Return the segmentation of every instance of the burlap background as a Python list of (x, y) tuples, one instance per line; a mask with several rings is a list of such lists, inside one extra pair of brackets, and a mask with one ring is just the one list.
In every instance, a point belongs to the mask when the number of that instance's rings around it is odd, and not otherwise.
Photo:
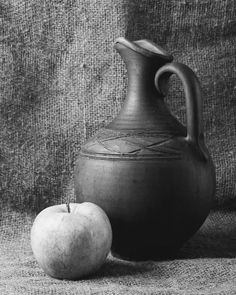
[[(235, 1), (205, 0), (142, 1), (134, 0), (111, 1), (85, 0), (0, 0), (0, 196), (0, 226), (1, 232), (0, 251), (0, 294), (99, 294), (209, 294), (236, 294), (235, 279), (236, 267), (235, 212), (216, 213), (209, 220), (208, 233), (188, 245), (191, 256), (184, 255), (180, 261), (143, 264), (129, 264), (111, 259), (96, 279), (78, 283), (58, 282), (45, 277), (34, 261), (29, 245), (28, 233), (35, 214), (48, 205), (61, 203), (69, 197), (73, 202), (73, 165), (82, 143), (97, 130), (105, 125), (115, 116), (122, 106), (126, 90), (126, 72), (119, 55), (111, 48), (116, 37), (125, 36), (132, 40), (146, 38), (153, 40), (174, 55), (175, 59), (188, 65), (195, 71), (202, 85), (204, 105), (203, 115), (206, 141), (215, 163), (217, 176), (217, 189), (215, 207), (236, 209), (236, 112), (235, 93), (236, 69), (235, 56), (236, 14)], [(183, 93), (180, 82), (173, 79), (167, 101), (176, 116), (184, 122), (185, 116)], [(217, 244), (217, 255), (212, 249)]]

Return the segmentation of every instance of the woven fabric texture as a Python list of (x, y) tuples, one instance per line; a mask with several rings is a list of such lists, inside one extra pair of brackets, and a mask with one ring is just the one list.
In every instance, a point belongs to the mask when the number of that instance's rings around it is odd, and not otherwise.
[[(236, 294), (236, 260), (236, 224), (235, 220), (236, 198), (236, 68), (235, 56), (236, 14), (235, 1), (185, 0), (162, 1), (150, 0), (110, 0), (0, 0), (0, 197), (0, 294)], [(29, 233), (35, 214), (47, 206), (61, 203), (68, 199), (75, 201), (73, 191), (73, 173), (74, 163), (82, 144), (97, 131), (113, 119), (121, 108), (126, 95), (127, 77), (123, 62), (113, 48), (114, 40), (121, 35), (131, 40), (150, 39), (173, 55), (176, 61), (184, 63), (194, 70), (202, 85), (204, 130), (206, 142), (216, 167), (217, 187), (214, 205), (217, 209), (229, 208), (228, 212), (213, 213), (198, 236), (189, 242), (175, 261), (147, 262), (139, 264), (124, 262), (110, 257), (97, 276), (78, 282), (57, 281), (49, 278), (39, 269), (30, 249)], [(173, 113), (182, 122), (186, 121), (183, 89), (179, 80), (173, 76), (166, 101)]]
[[(1, 149), (0, 188), (4, 205), (13, 208), (38, 211), (48, 205), (60, 202), (68, 195), (73, 195), (73, 183), (71, 179), (74, 163), (81, 145), (87, 138), (114, 118), (122, 106), (126, 92), (127, 78), (123, 62), (113, 48), (114, 40), (121, 35), (133, 40), (145, 38), (153, 40), (174, 55), (175, 59), (186, 64), (195, 71), (202, 85), (204, 108), (203, 115), (206, 141), (215, 163), (217, 175), (217, 191), (215, 204), (219, 206), (230, 203), (235, 204), (235, 153), (236, 149), (235, 70), (235, 1), (120, 1), (39, 1), (1, 1), (0, 62), (1, 127), (0, 134)], [(182, 87), (179, 81), (173, 79), (167, 101), (176, 116), (185, 123), (185, 105)]]
[(10, 218), (4, 213), (3, 228), (1, 234), (0, 247), (1, 251), (0, 260), (0, 294), (63, 294), (76, 294), (80, 295), (95, 294), (117, 295), (138, 294), (183, 295), (202, 294), (227, 295), (236, 294), (236, 251), (235, 226), (236, 212), (216, 212), (212, 213), (200, 231), (183, 248), (175, 260), (164, 261), (130, 262), (117, 259), (110, 256), (99, 271), (94, 275), (79, 281), (56, 280), (49, 277), (40, 269), (32, 254), (29, 241), (29, 231), (33, 220), (33, 216), (17, 214)]

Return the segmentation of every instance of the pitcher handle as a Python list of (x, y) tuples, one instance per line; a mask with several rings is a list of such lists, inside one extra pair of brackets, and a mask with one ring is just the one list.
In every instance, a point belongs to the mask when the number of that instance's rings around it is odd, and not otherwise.
[(186, 108), (187, 130), (187, 134), (186, 138), (187, 142), (199, 148), (199, 149), (206, 158), (206, 155), (203, 148), (201, 148), (201, 144), (200, 142), (203, 138), (202, 125), (202, 118), (201, 93), (200, 84), (194, 72), (187, 66), (181, 63), (173, 62), (165, 65), (160, 68), (157, 72), (155, 76), (155, 85), (157, 89), (160, 94), (165, 95), (165, 86), (167, 81), (172, 74), (176, 74), (180, 79), (183, 85), (186, 101)]

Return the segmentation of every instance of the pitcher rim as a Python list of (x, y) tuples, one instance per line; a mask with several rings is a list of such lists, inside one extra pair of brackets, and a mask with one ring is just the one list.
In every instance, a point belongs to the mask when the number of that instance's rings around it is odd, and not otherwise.
[[(147, 57), (159, 57), (167, 60), (171, 62), (173, 60), (173, 56), (169, 54), (163, 49), (162, 48), (157, 46), (156, 44), (151, 41), (147, 39), (143, 39), (134, 41), (130, 41), (127, 39), (123, 37), (118, 37), (115, 41), (114, 46), (119, 43), (130, 49)], [(139, 41), (148, 43), (152, 46), (156, 48), (158, 49), (156, 50), (161, 50), (165, 53), (160, 53), (150, 50), (147, 49), (138, 44)]]

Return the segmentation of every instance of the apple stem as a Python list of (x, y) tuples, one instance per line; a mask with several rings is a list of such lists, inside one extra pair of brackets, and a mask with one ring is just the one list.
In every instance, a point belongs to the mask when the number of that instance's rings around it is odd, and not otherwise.
[(70, 213), (71, 212), (70, 207), (70, 203), (68, 201), (66, 205), (67, 207), (68, 213)]

